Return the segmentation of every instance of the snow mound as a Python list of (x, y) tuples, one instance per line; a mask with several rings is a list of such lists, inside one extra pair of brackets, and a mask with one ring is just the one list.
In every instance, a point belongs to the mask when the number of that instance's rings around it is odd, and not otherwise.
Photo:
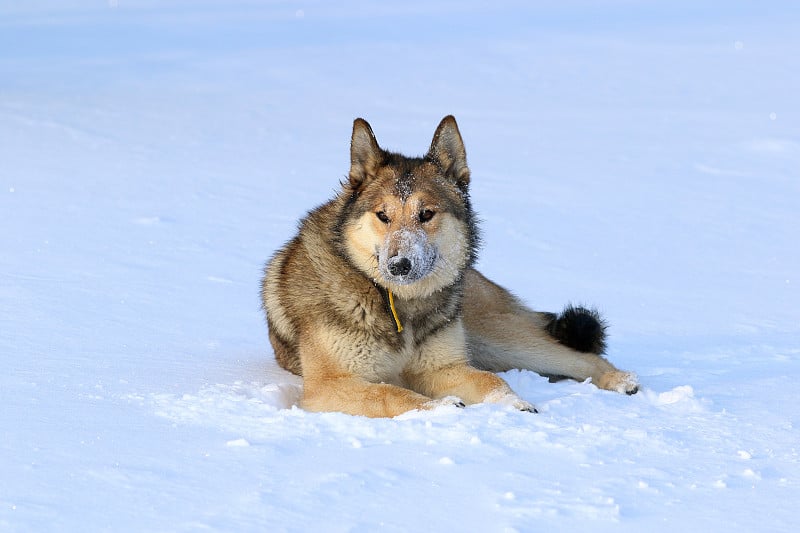
[(693, 386), (685, 385), (675, 387), (671, 390), (659, 393), (651, 390), (645, 390), (644, 395), (651, 404), (657, 407), (663, 408), (667, 408), (684, 412), (701, 412), (706, 410), (705, 404), (710, 403), (706, 400), (695, 398)]
[(150, 406), (157, 415), (182, 423), (197, 423), (206, 424), (210, 419), (227, 426), (248, 421), (259, 420), (266, 416), (272, 415), (279, 410), (290, 409), (299, 403), (302, 386), (294, 383), (247, 383), (239, 381), (232, 384), (218, 384), (204, 387), (196, 393), (179, 395), (156, 393), (145, 396), (128, 396), (127, 399), (138, 401)]

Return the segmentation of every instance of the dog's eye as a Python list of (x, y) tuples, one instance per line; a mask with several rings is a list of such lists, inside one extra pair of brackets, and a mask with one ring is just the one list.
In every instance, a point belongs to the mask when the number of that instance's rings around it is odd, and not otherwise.
[(419, 218), (420, 222), (424, 223), (429, 221), (434, 217), (435, 213), (435, 212), (429, 209), (424, 209), (426, 210), (421, 211), (419, 215)]
[(376, 212), (376, 214), (377, 218), (382, 222), (388, 224), (390, 221), (389, 217), (388, 217), (384, 211), (380, 211)]

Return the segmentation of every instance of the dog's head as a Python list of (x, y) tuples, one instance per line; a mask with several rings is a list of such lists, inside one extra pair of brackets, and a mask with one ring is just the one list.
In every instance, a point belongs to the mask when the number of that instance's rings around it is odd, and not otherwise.
[(454, 283), (473, 260), (477, 243), (477, 232), (469, 201), (468, 190), (470, 175), (463, 142), (455, 120), (452, 116), (446, 116), (439, 125), (427, 154), (422, 158), (406, 157), (380, 148), (369, 124), (361, 118), (354, 121), (351, 143), (351, 169), (343, 191), (347, 199), (344, 219), (340, 221), (340, 232), (346, 253), (356, 266), (380, 285), (389, 289), (402, 298), (425, 297)]

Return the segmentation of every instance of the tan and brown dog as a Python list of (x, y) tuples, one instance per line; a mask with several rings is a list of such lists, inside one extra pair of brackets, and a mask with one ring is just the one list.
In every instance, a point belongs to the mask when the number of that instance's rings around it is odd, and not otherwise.
[(601, 356), (605, 348), (603, 323), (595, 312), (569, 306), (561, 315), (531, 311), (507, 291), (473, 270), (478, 239), (477, 228), (468, 193), (470, 178), (463, 141), (454, 118), (448, 115), (439, 124), (428, 153), (419, 159), (381, 150), (367, 121), (356, 119), (352, 130), (350, 175), (335, 198), (310, 212), (300, 224), (299, 233), (268, 262), (262, 284), (262, 298), (276, 359), (282, 367), (305, 378), (301, 407), (314, 411), (336, 411), (373, 417), (391, 417), (413, 409), (427, 409), (444, 404), (501, 403), (532, 412), (534, 407), (517, 396), (495, 373), (513, 368), (528, 369), (553, 378), (591, 379), (600, 388), (631, 394), (639, 390), (636, 376), (619, 370)]

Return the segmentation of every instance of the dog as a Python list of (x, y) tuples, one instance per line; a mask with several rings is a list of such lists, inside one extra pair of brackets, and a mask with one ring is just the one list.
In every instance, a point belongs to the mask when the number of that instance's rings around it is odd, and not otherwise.
[(260, 292), (274, 354), (281, 367), (304, 378), (301, 408), (319, 412), (336, 411), (370, 417), (392, 417), (411, 410), (424, 410), (450, 404), (461, 406), (483, 402), (502, 404), (524, 411), (536, 412), (534, 406), (519, 397), (497, 373), (514, 368), (531, 370), (554, 379), (589, 380), (601, 389), (636, 394), (639, 386), (635, 374), (618, 370), (602, 356), (605, 349), (605, 324), (595, 311), (569, 306), (559, 314), (532, 311), (506, 290), (473, 269), (479, 241), (478, 229), (469, 194), (470, 175), (464, 144), (454, 116), (446, 116), (437, 127), (429, 150), (424, 157), (408, 157), (380, 148), (370, 125), (360, 117), (354, 121), (351, 140), (351, 166), (336, 197), (306, 214), (296, 236), (275, 253), (265, 268)]

